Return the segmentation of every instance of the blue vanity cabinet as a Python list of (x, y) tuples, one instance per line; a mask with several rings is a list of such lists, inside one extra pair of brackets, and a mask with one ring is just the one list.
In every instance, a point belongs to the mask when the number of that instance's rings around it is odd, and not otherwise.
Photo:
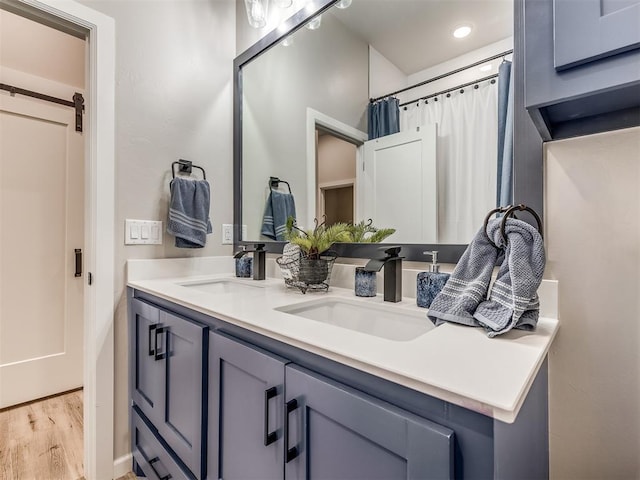
[(406, 479), (454, 479), (454, 432), (446, 428), (361, 392), (295, 365), (287, 365), (286, 370), (286, 400), (284, 430), (286, 467), (285, 480), (320, 480), (356, 478), (371, 480)]
[(283, 447), (284, 443), (282, 429), (285, 387), (284, 382), (284, 371), (286, 360), (263, 350), (219, 333), (210, 332), (209, 433), (208, 476), (211, 480), (224, 479), (250, 479), (271, 480), (282, 479), (284, 467)]
[(130, 307), (131, 311), (130, 331), (132, 342), (131, 389), (132, 407), (139, 416), (144, 416), (154, 430), (171, 451), (195, 478), (203, 478), (206, 465), (204, 458), (204, 434), (203, 421), (206, 416), (205, 412), (207, 395), (206, 387), (207, 371), (205, 356), (208, 351), (208, 327), (160, 309), (137, 299), (131, 299)]
[(132, 400), (149, 420), (153, 423), (159, 423), (162, 419), (163, 388), (161, 380), (163, 376), (163, 363), (156, 360), (155, 347), (159, 339), (157, 328), (160, 323), (160, 310), (147, 303), (134, 299), (130, 302), (130, 357), (132, 361), (131, 380), (131, 394)]
[(516, 0), (517, 4), (524, 4), (524, 73), (525, 105), (543, 140), (559, 139), (640, 125), (640, 0)]

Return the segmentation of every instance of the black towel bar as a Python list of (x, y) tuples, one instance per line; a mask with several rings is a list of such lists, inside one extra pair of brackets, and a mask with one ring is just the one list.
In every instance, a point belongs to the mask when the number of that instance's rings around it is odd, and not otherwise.
[(177, 165), (178, 167), (178, 172), (190, 174), (192, 173), (192, 169), (195, 168), (202, 170), (203, 179), (206, 180), (206, 175), (205, 170), (201, 167), (193, 164), (191, 161), (181, 159), (172, 163), (172, 178), (175, 178), (176, 172), (174, 167)]
[(518, 205), (509, 205), (505, 207), (499, 207), (490, 211), (485, 218), (483, 230), (489, 241), (497, 248), (499, 248), (488, 235), (486, 230), (491, 216), (497, 213), (505, 213), (501, 222), (500, 232), (505, 245), (507, 242), (507, 237), (505, 232), (506, 222), (509, 217), (512, 216), (516, 219), (515, 212), (518, 211), (528, 211), (536, 219), (538, 232), (543, 236), (543, 228), (541, 220), (538, 214), (531, 208), (523, 204)]

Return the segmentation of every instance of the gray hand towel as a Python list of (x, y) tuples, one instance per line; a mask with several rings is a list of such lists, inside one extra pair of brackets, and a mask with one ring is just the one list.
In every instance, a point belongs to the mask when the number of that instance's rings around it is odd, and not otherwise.
[[(473, 315), (478, 305), (486, 299), (487, 292), (491, 279), (492, 273), (500, 251), (491, 244), (481, 228), (475, 236), (461, 257), (445, 286), (435, 298), (428, 310), (428, 317), (436, 326), (448, 321), (470, 326), (479, 326)], [(500, 219), (494, 219), (489, 222), (488, 230), (500, 227)]]
[[(509, 218), (506, 223), (505, 231), (507, 239), (505, 258), (500, 268), (496, 279), (492, 287), (489, 300), (480, 304), (474, 314), (474, 318), (488, 330), (488, 337), (494, 337), (504, 333), (514, 328), (526, 330), (534, 330), (537, 324), (539, 309), (539, 301), (537, 295), (537, 290), (541, 282), (545, 264), (545, 254), (543, 240), (536, 228), (523, 221)], [(489, 229), (488, 233), (499, 247), (504, 247), (504, 242), (498, 228)]]
[(261, 234), (273, 240), (281, 241), (285, 240), (286, 226), (287, 220), (289, 216), (296, 218), (295, 205), (293, 194), (287, 193), (283, 193), (271, 190), (265, 206)]
[[(532, 330), (536, 328), (539, 311), (539, 301), (536, 293), (541, 281), (545, 263), (544, 247), (542, 238), (535, 228), (525, 222), (515, 219), (508, 219), (505, 228), (508, 241), (505, 250), (505, 257), (491, 290), (490, 298), (485, 300), (493, 269), (501, 251), (490, 243), (482, 228), (476, 235), (456, 266), (453, 273), (442, 291), (437, 295), (428, 311), (428, 316), (434, 324), (439, 325), (448, 321), (470, 326), (483, 327), (487, 330), (489, 337), (494, 337), (514, 328), (528, 330)], [(501, 218), (491, 220), (487, 227), (487, 233), (499, 247), (504, 247), (504, 242), (500, 233)]]
[(203, 248), (206, 243), (206, 235), (213, 232), (209, 217), (210, 201), (210, 186), (206, 180), (195, 180), (179, 177), (175, 177), (170, 184), (171, 195), (167, 226), (167, 232), (175, 236), (175, 246), (181, 248)]

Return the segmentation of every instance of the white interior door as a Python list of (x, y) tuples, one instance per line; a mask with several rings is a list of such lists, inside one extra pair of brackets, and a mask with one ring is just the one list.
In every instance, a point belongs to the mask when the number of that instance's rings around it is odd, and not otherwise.
[(75, 249), (82, 249), (84, 236), (84, 170), (82, 134), (75, 132), (74, 110), (27, 98), (0, 95), (0, 408), (82, 386), (83, 350), (83, 277), (75, 277)]
[(365, 142), (362, 162), (357, 171), (358, 218), (365, 219), (372, 218), (375, 226), (382, 228), (395, 228), (397, 232), (385, 241), (393, 243), (437, 243), (438, 233), (438, 200), (436, 158), (436, 124), (430, 124), (419, 127), (416, 131), (401, 132)]

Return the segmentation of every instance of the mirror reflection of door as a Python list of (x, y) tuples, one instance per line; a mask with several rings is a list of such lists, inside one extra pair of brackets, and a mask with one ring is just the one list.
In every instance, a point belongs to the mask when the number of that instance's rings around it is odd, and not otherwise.
[(316, 191), (317, 199), (316, 215), (318, 219), (326, 218), (326, 225), (341, 223), (354, 223), (356, 163), (357, 146), (343, 139), (330, 131), (316, 127), (316, 146), (317, 186)]

